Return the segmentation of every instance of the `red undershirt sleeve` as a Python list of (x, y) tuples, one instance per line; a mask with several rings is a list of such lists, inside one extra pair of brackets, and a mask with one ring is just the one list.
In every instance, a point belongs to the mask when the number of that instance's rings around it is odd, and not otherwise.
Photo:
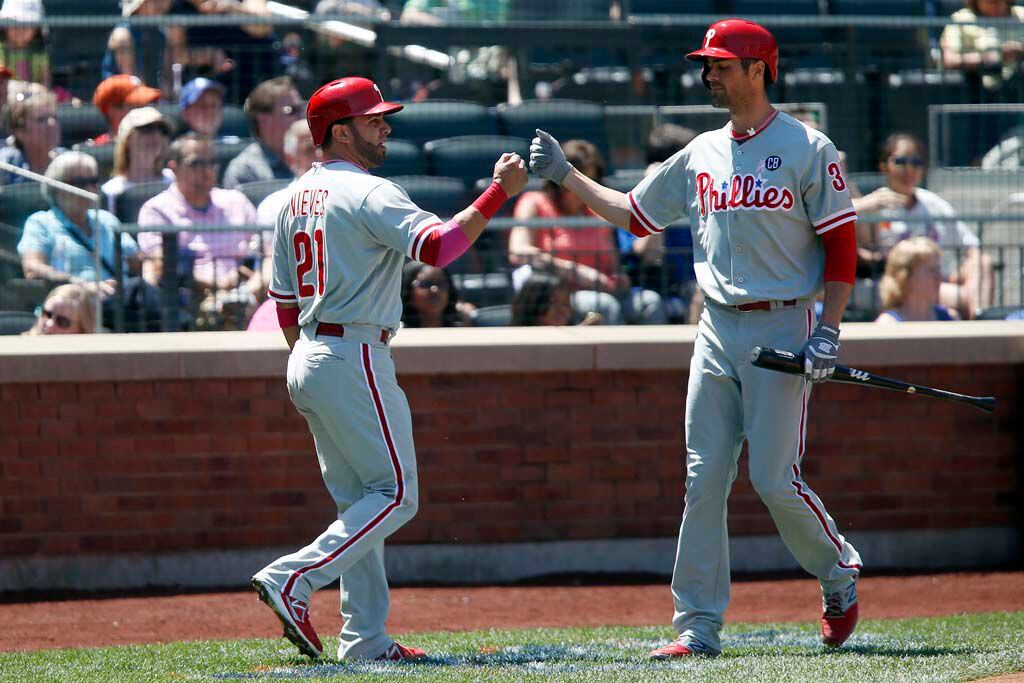
[(824, 280), (845, 282), (849, 284), (854, 284), (857, 259), (857, 251), (855, 231), (855, 223), (851, 221), (829, 230), (822, 235), (822, 239), (825, 252)]

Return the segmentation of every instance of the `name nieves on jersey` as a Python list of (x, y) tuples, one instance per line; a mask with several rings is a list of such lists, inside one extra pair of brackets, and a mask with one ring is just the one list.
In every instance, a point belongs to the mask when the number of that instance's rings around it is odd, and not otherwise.
[(699, 211), (702, 217), (706, 217), (709, 213), (736, 210), (764, 210), (771, 211), (792, 209), (796, 201), (791, 189), (767, 184), (761, 176), (735, 174), (728, 180), (719, 181), (706, 171), (696, 175), (696, 190)]
[(320, 217), (325, 215), (325, 207), (329, 192), (327, 189), (319, 188), (310, 189), (308, 188), (292, 194), (290, 201), (290, 217), (293, 218), (299, 216), (311, 216)]

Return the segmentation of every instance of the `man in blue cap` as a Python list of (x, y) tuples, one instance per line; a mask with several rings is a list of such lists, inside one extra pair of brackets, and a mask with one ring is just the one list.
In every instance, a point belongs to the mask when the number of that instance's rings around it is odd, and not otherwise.
[(179, 99), (180, 116), (184, 124), (181, 134), (192, 132), (204, 137), (215, 138), (223, 120), (223, 106), (225, 90), (225, 86), (219, 82), (205, 77), (199, 77), (185, 84), (182, 88)]

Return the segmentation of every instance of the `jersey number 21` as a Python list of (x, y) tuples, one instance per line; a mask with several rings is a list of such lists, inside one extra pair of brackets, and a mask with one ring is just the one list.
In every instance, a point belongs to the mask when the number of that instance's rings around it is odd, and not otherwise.
[[(296, 265), (296, 276), (298, 284), (298, 294), (300, 298), (307, 298), (316, 295), (322, 296), (325, 291), (325, 250), (324, 233), (321, 228), (316, 228), (311, 236), (304, 232), (297, 232), (293, 238), (294, 253)], [(316, 267), (314, 272), (315, 285), (305, 282), (305, 276)]]

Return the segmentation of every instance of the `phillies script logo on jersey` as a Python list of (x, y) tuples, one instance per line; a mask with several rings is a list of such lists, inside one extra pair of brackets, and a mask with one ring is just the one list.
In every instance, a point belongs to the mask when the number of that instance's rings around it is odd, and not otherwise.
[(733, 175), (729, 181), (718, 182), (709, 173), (703, 172), (697, 175), (696, 186), (699, 210), (702, 217), (707, 217), (709, 213), (745, 209), (774, 211), (792, 209), (795, 202), (794, 195), (790, 189), (767, 184), (760, 176), (746, 175)]

